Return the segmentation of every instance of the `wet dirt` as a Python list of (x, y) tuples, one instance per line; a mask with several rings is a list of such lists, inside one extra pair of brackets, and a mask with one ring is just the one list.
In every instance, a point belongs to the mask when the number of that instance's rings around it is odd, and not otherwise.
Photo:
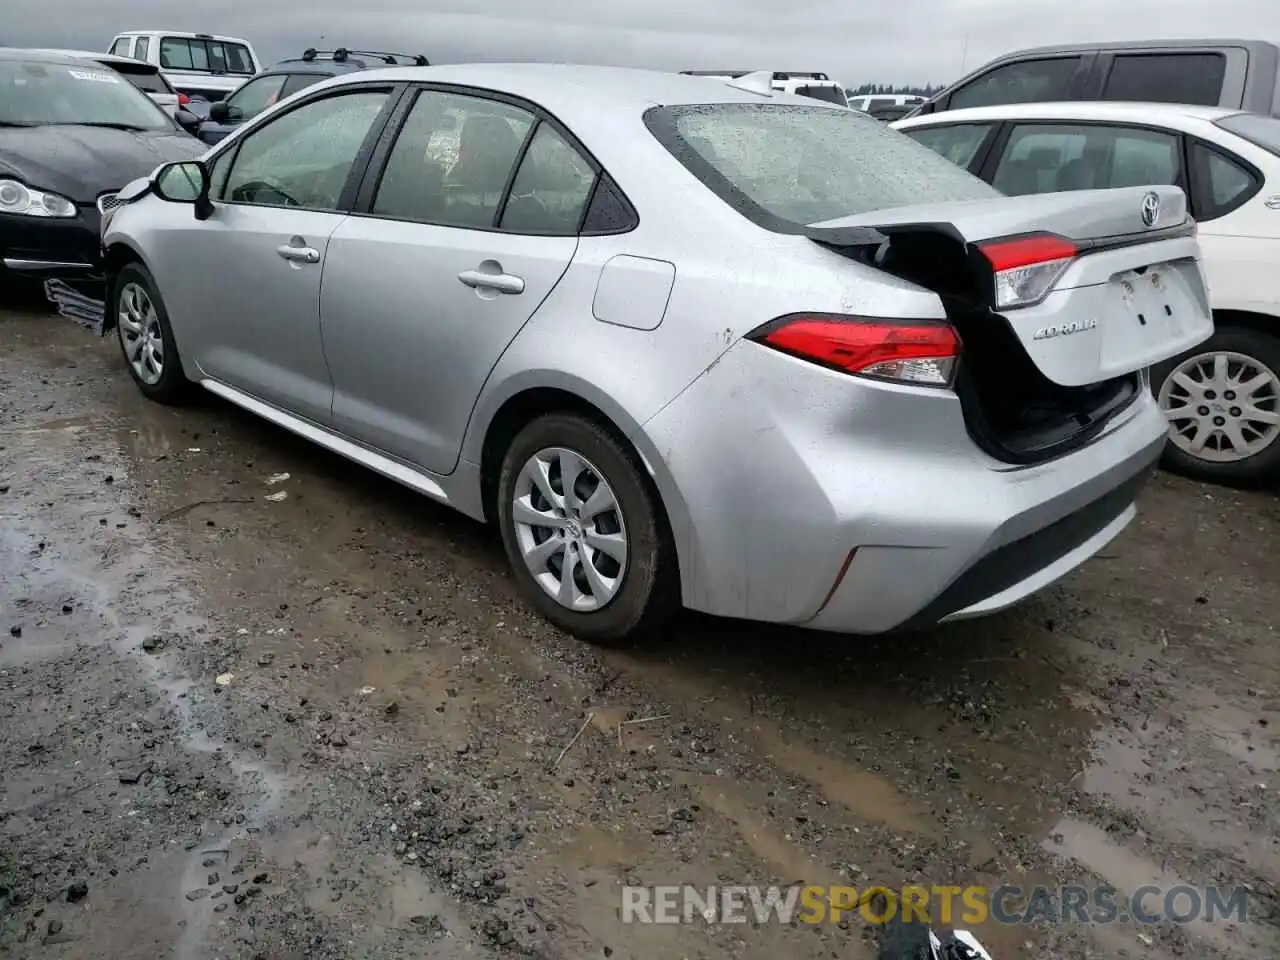
[(1247, 922), (981, 924), (977, 931), (996, 957), (1268, 957), (1280, 950), (1280, 648), (1280, 500), (1159, 477), (1143, 496), (1139, 518), (1114, 546), (1063, 583), (1006, 615), (911, 636), (867, 641), (682, 615), (660, 641), (636, 652), (601, 653), (556, 632), (519, 603), (492, 532), (211, 398), (183, 410), (153, 406), (136, 393), (114, 346), (67, 322), (27, 309), (0, 315), (0, 952), (19, 958), (381, 958), (491, 956), (662, 958), (874, 957), (873, 929), (855, 912), (837, 924), (623, 924), (621, 884), (1035, 885), (1248, 887)]

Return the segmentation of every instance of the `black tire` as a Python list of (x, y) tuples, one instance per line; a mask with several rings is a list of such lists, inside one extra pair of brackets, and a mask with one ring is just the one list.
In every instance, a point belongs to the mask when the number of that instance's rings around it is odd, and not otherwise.
[[(1171, 439), (1162, 456), (1161, 465), (1171, 472), (1188, 478), (1229, 487), (1248, 488), (1267, 484), (1280, 480), (1280, 437), (1248, 459), (1220, 463), (1202, 459), (1176, 446)], [(1280, 377), (1280, 337), (1246, 327), (1222, 326), (1203, 344), (1152, 369), (1152, 391), (1158, 399), (1162, 386), (1175, 368), (1193, 355), (1220, 352), (1231, 352), (1248, 356)], [(1280, 412), (1280, 403), (1275, 408)]]
[[(581, 639), (603, 646), (623, 646), (651, 632), (680, 607), (679, 575), (674, 544), (655, 489), (622, 441), (590, 419), (571, 413), (551, 413), (533, 420), (514, 439), (504, 455), (495, 506), (503, 543), (517, 581), (527, 600), (549, 621)], [(531, 457), (547, 448), (565, 448), (586, 459), (608, 483), (618, 503), (626, 533), (628, 554), (621, 585), (610, 601), (595, 611), (586, 612), (572, 611), (550, 596), (538, 583), (522, 556), (513, 517), (513, 498), (521, 470)]]
[[(149, 399), (166, 405), (181, 405), (193, 396), (193, 385), (184, 374), (181, 359), (164, 302), (149, 271), (141, 263), (131, 263), (123, 267), (111, 285), (110, 302), (107, 307), (125, 363), (130, 375), (142, 393)], [(155, 310), (163, 347), (163, 359), (161, 365), (161, 375), (155, 383), (149, 383), (142, 379), (129, 360), (124, 333), (120, 326), (118, 319), (122, 306), (122, 298), (131, 283), (143, 289)]]

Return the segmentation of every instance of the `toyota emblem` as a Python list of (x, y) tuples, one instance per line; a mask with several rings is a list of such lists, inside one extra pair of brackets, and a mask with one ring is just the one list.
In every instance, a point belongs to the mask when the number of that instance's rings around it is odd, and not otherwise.
[(1147, 227), (1153, 227), (1159, 217), (1160, 207), (1160, 199), (1157, 193), (1153, 192), (1148, 192), (1143, 199), (1141, 207), (1141, 217), (1143, 224)]

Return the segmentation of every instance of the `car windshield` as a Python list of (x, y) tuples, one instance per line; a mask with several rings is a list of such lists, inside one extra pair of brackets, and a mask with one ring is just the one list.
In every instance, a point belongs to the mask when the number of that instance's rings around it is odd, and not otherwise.
[(116, 72), (99, 64), (17, 60), (0, 60), (0, 125), (21, 126), (37, 126), (55, 124), (80, 124), (140, 130), (160, 130), (173, 127), (169, 117), (148, 98)]
[(925, 203), (986, 199), (1002, 196), (995, 189), (911, 139), (858, 111), (780, 104), (721, 103), (650, 108), (644, 116), (650, 131), (701, 181), (745, 215), (768, 229), (786, 233), (789, 228), (885, 209)]
[(1215, 125), (1248, 141), (1274, 155), (1280, 156), (1280, 120), (1269, 116), (1247, 113), (1238, 113), (1218, 119)]

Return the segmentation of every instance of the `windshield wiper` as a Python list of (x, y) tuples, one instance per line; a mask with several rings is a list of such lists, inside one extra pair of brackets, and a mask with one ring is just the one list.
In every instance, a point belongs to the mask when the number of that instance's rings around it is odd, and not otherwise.
[(82, 126), (115, 129), (136, 132), (144, 131), (152, 128), (140, 125), (120, 122), (100, 121), (68, 121), (64, 122), (56, 122), (50, 125), (57, 126)]

